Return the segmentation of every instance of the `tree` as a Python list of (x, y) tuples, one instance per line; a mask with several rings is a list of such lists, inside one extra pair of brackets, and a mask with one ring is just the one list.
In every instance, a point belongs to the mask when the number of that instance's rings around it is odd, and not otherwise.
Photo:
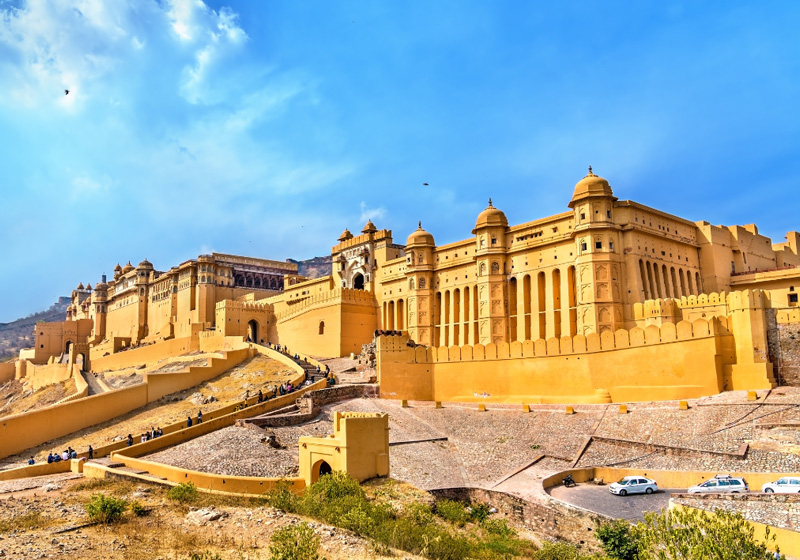
[(638, 547), (637, 560), (689, 560), (701, 558), (719, 560), (773, 560), (777, 557), (767, 549), (767, 543), (774, 544), (775, 537), (767, 527), (763, 541), (755, 539), (755, 529), (739, 514), (716, 509), (713, 513), (691, 508), (680, 508), (659, 513), (646, 513), (644, 520), (632, 528), (631, 534)]
[(631, 525), (627, 522), (618, 518), (611, 523), (607, 523), (599, 527), (596, 534), (602, 545), (604, 552), (611, 558), (618, 560), (636, 560), (637, 548), (637, 544), (631, 533), (632, 529)]

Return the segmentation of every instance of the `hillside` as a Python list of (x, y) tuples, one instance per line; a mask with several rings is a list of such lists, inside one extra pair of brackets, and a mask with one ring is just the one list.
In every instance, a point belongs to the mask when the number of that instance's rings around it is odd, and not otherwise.
[(18, 355), (20, 349), (32, 347), (34, 343), (34, 327), (37, 322), (42, 321), (48, 322), (65, 320), (66, 310), (70, 300), (68, 297), (60, 297), (56, 303), (46, 310), (37, 312), (25, 317), (9, 323), (0, 323), (0, 361), (5, 361)]
[(301, 261), (297, 261), (292, 259), (288, 259), (288, 262), (296, 263), (298, 266), (298, 273), (311, 279), (319, 278), (331, 274), (332, 258), (329, 254), (328, 256), (318, 257)]

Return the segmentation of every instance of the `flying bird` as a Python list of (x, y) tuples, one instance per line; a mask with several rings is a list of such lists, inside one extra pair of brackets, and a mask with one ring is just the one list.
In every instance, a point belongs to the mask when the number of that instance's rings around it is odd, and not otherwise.
[(64, 91), (66, 96), (67, 95), (70, 93), (70, 90), (66, 89)]
[(425, 182), (424, 181), (423, 186), (429, 186), (429, 183)]

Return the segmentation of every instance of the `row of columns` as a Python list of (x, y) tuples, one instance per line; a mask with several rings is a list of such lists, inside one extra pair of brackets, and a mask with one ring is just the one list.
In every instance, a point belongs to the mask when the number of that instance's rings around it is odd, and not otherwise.
[(639, 259), (639, 278), (643, 287), (646, 299), (669, 298), (679, 298), (691, 295), (698, 295), (702, 292), (700, 276), (699, 272), (684, 271), (682, 268), (668, 267), (664, 264), (660, 266), (656, 263)]
[(509, 283), (509, 339), (520, 341), (542, 339), (565, 336), (574, 336), (577, 332), (577, 291), (574, 265), (565, 269), (557, 268), (531, 275), (527, 274), (519, 278), (512, 278)]

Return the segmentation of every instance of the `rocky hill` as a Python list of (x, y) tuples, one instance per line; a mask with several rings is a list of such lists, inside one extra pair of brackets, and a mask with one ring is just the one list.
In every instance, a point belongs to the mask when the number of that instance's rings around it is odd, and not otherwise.
[(301, 261), (290, 259), (287, 261), (298, 264), (298, 273), (311, 279), (317, 278), (331, 274), (332, 258), (329, 254), (328, 256), (318, 257)]
[(34, 313), (28, 316), (9, 323), (0, 323), (0, 361), (8, 360), (18, 355), (20, 349), (32, 347), (34, 343), (34, 327), (37, 322), (42, 321), (48, 322), (65, 320), (66, 308), (71, 300), (67, 297), (60, 297), (56, 303), (46, 310)]

